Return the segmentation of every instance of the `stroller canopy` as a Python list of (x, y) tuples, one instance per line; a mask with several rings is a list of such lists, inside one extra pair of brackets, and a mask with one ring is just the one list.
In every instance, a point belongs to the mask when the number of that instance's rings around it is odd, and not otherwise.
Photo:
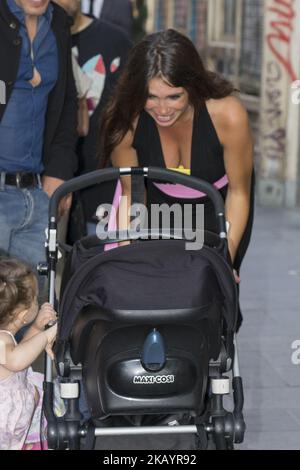
[(236, 287), (230, 266), (223, 257), (216, 249), (205, 246), (200, 250), (187, 252), (184, 240), (162, 240), (138, 242), (109, 251), (100, 253), (99, 240), (95, 240), (94, 244), (87, 244), (81, 241), (74, 245), (64, 277), (64, 287), (61, 300), (58, 338), (60, 342), (67, 341), (75, 321), (80, 311), (88, 305), (98, 306), (108, 310), (173, 310), (195, 308), (204, 308), (215, 300), (222, 300), (223, 306), (222, 313), (227, 325), (227, 329), (234, 331), (237, 317), (237, 300)]

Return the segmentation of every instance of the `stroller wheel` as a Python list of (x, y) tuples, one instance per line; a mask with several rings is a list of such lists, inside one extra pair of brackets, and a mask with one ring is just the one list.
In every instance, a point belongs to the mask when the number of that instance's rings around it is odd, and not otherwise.
[(207, 438), (206, 443), (206, 447), (203, 447), (203, 440), (199, 442), (199, 437), (200, 436), (196, 435), (195, 443), (196, 445), (195, 449), (198, 450), (209, 450), (207, 451), (216, 450), (234, 450), (234, 445), (232, 444), (224, 438), (225, 439), (220, 439), (220, 436), (216, 437), (216, 436), (209, 435)]
[(232, 450), (234, 449), (233, 440), (233, 436), (230, 437), (230, 433), (229, 435), (228, 432), (225, 432), (225, 428), (226, 424), (224, 417), (218, 417), (214, 419), (213, 418), (214, 427), (214, 431), (211, 436), (213, 441), (214, 441), (216, 450)]
[(198, 450), (208, 450), (209, 439), (206, 431), (204, 425), (199, 425), (197, 434), (195, 436), (195, 449)]
[(216, 450), (227, 450), (227, 443), (224, 435), (216, 434), (215, 434), (214, 438), (215, 442)]
[(225, 422), (223, 417), (215, 417), (213, 420), (213, 426), (209, 425), (209, 431), (205, 424), (198, 424), (197, 427), (198, 432), (195, 436), (195, 450), (234, 450), (233, 437), (227, 432), (229, 431), (225, 432)]
[(212, 436), (210, 435), (209, 434), (207, 441), (207, 446), (206, 450), (216, 450), (216, 444)]

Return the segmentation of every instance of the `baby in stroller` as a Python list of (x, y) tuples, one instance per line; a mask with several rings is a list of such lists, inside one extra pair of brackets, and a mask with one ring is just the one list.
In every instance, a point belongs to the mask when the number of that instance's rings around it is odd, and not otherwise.
[[(245, 426), (242, 412), (243, 404), (243, 388), (239, 371), (235, 336), (237, 317), (237, 289), (228, 255), (223, 199), (211, 185), (196, 178), (173, 171), (151, 168), (119, 168), (100, 170), (77, 178), (62, 185), (51, 198), (49, 213), (48, 258), (50, 281), (49, 301), (53, 304), (57, 251), (57, 209), (59, 201), (65, 194), (95, 184), (130, 176), (184, 185), (205, 193), (213, 202), (219, 234), (205, 232), (203, 249), (186, 250), (186, 240), (177, 234), (165, 234), (163, 230), (154, 233), (142, 233), (144, 239), (105, 252), (98, 237), (88, 237), (75, 244), (68, 257), (59, 307), (58, 335), (55, 350), (57, 371), (61, 382), (61, 397), (65, 399), (67, 411), (63, 418), (58, 419), (53, 411), (52, 363), (47, 359), (45, 377), (44, 409), (48, 423), (48, 446), (55, 449), (79, 449), (85, 437), (85, 448), (93, 448), (96, 436), (159, 434), (195, 434), (196, 449), (205, 449), (212, 443), (218, 449), (232, 449), (234, 444), (243, 441)], [(91, 417), (89, 421), (82, 424), (78, 405), (81, 383), (84, 387)], [(223, 406), (223, 396), (230, 393), (230, 375), (232, 375), (234, 410), (228, 413)], [(106, 236), (110, 243), (124, 241), (135, 236), (117, 232)]]

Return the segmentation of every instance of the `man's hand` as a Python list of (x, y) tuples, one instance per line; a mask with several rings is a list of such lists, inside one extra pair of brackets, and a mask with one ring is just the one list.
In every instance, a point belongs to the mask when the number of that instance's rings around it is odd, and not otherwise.
[(84, 137), (88, 135), (89, 129), (89, 115), (87, 102), (86, 97), (81, 97), (83, 98), (78, 99), (78, 123), (77, 130), (78, 134), (80, 137)]
[(238, 285), (239, 283), (240, 285), (241, 279), (239, 275), (235, 269), (233, 269), (234, 279), (235, 277), (235, 281)]
[[(47, 193), (50, 198), (52, 195), (59, 186), (64, 183), (64, 180), (61, 180), (61, 179), (48, 176), (44, 176), (43, 179), (43, 190)], [(60, 201), (58, 214), (60, 218), (62, 216), (69, 211), (71, 206), (72, 200), (72, 194), (68, 194)]]
[(56, 312), (55, 311), (50, 303), (44, 303), (41, 307), (37, 316), (33, 324), (34, 327), (38, 330), (43, 331), (45, 326), (49, 323), (52, 322), (56, 322), (57, 318)]

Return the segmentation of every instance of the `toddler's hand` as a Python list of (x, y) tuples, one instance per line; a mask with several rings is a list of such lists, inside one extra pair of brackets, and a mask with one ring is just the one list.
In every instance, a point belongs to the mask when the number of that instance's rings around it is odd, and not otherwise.
[(55, 311), (50, 303), (44, 303), (41, 307), (37, 316), (34, 322), (34, 325), (38, 330), (43, 331), (45, 326), (49, 323), (54, 322), (56, 322), (57, 318), (57, 315)]
[(45, 348), (45, 350), (52, 360), (54, 360), (54, 355), (52, 350), (53, 344), (55, 340), (57, 333), (57, 322), (56, 324), (49, 328), (44, 331), (45, 335), (46, 333), (48, 343), (47, 344)]

